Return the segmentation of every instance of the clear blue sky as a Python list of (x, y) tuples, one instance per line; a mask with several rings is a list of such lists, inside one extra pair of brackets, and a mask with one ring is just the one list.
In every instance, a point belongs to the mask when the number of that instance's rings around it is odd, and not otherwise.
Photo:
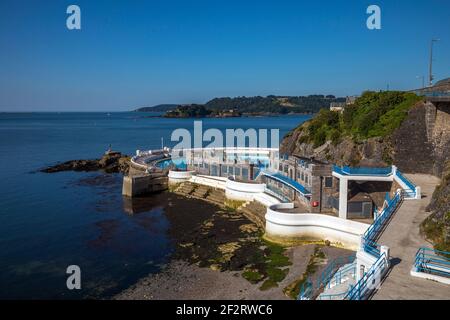
[[(355, 94), (367, 89), (386, 89), (388, 82), (391, 89), (407, 89), (420, 86), (421, 80), (416, 79), (416, 75), (427, 75), (429, 40), (434, 36), (442, 39), (435, 47), (435, 79), (450, 77), (450, 0), (360, 1), (356, 0), (308, 1), (198, 0), (98, 1), (94, 0), (46, 1), (0, 0), (0, 111), (90, 111), (103, 110), (118, 111), (162, 103), (202, 103), (214, 97), (228, 96), (333, 94), (341, 96)], [(366, 28), (366, 7), (371, 4), (378, 4), (382, 10), (382, 30), (372, 32)], [(80, 5), (82, 13), (82, 31), (69, 31), (66, 27), (66, 7), (71, 4)]]

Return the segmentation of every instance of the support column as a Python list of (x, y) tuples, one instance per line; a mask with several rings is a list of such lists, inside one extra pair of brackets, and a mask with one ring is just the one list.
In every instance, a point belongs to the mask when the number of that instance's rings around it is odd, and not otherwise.
[(348, 191), (348, 180), (345, 178), (339, 178), (339, 217), (343, 219), (347, 219), (347, 211)]

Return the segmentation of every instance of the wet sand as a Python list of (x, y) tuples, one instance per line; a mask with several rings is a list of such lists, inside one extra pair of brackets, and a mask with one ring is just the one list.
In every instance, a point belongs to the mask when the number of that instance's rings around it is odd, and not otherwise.
[[(305, 271), (310, 257), (314, 250), (315, 245), (306, 245), (288, 249), (287, 254), (293, 263), (286, 278), (276, 287), (266, 290), (260, 290), (261, 284), (253, 284), (242, 277), (242, 272), (224, 271), (220, 272), (209, 268), (204, 268), (178, 260), (171, 261), (160, 273), (147, 276), (131, 287), (117, 295), (112, 299), (125, 300), (237, 300), (290, 300), (291, 298), (284, 294), (283, 289), (300, 278)], [(328, 256), (318, 268), (317, 275), (326, 267), (327, 263), (339, 256), (351, 254), (349, 250), (331, 247), (322, 247), (323, 252)]]
[[(251, 265), (267, 277), (266, 266), (261, 261), (261, 257), (268, 254), (261, 237), (262, 232), (256, 225), (241, 214), (197, 199), (189, 199), (173, 193), (166, 192), (147, 198), (133, 200), (132, 209), (145, 207), (146, 203), (155, 206), (165, 206), (165, 214), (170, 222), (169, 235), (176, 247), (171, 260), (158, 274), (151, 274), (141, 279), (134, 285), (113, 297), (115, 299), (163, 300), (168, 299), (230, 299), (234, 300), (249, 299), (290, 299), (282, 290), (302, 277), (316, 245), (307, 245), (287, 248), (284, 253), (292, 264), (281, 268), (288, 271), (286, 277), (275, 287), (264, 290), (259, 289), (263, 282), (251, 283), (241, 275)], [(333, 247), (321, 246), (321, 250), (326, 257), (318, 266), (316, 274), (320, 273), (328, 262), (339, 256), (352, 254), (347, 250)]]

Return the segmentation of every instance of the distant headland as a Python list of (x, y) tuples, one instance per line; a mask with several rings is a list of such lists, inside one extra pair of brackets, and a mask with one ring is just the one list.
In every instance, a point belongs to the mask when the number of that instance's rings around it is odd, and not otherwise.
[(178, 118), (228, 117), (255, 116), (274, 115), (297, 114), (310, 114), (317, 113), (320, 109), (329, 107), (331, 102), (340, 103), (345, 102), (345, 98), (327, 95), (289, 96), (277, 96), (272, 95), (265, 97), (260, 96), (250, 97), (237, 97), (233, 98), (227, 97), (213, 99), (204, 104), (163, 104), (150, 107), (145, 107), (139, 108), (133, 111), (140, 112), (164, 112), (163, 117)]

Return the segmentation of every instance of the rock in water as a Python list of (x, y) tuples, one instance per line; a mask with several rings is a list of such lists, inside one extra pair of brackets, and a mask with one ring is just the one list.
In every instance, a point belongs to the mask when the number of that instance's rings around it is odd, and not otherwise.
[(130, 157), (126, 155), (123, 155), (119, 152), (108, 152), (99, 159), (89, 160), (72, 160), (57, 164), (40, 170), (42, 172), (48, 173), (52, 173), (66, 171), (85, 171), (85, 172), (102, 170), (108, 173), (120, 173), (128, 174)]

